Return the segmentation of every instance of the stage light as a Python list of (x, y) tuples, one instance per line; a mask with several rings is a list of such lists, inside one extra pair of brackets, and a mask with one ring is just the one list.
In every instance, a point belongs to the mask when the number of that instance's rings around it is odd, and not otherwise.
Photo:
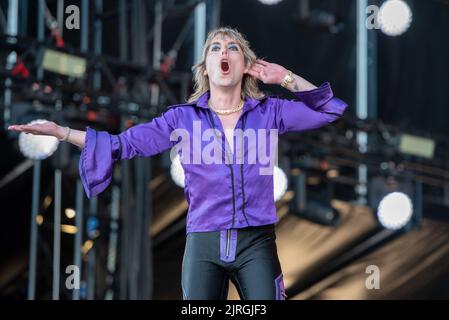
[(179, 154), (177, 154), (173, 159), (170, 167), (170, 171), (171, 177), (175, 184), (180, 187), (183, 188), (185, 187), (185, 176), (184, 171), (182, 167)]
[(44, 199), (43, 204), (44, 208), (47, 209), (49, 207), (53, 200), (51, 196), (47, 195)]
[(384, 33), (390, 36), (396, 36), (400, 35), (406, 31), (409, 27), (411, 23), (412, 19), (412, 13), (410, 8), (407, 3), (401, 0), (388, 0), (382, 4), (378, 13), (377, 19), (381, 29)]
[(38, 225), (42, 225), (42, 224), (44, 220), (43, 216), (40, 214), (39, 213), (36, 217), (36, 221)]
[(431, 139), (417, 136), (408, 134), (401, 134), (399, 146), (399, 150), (401, 153), (429, 159), (433, 159), (435, 148), (435, 141)]
[(318, 224), (326, 226), (337, 226), (340, 221), (340, 213), (327, 202), (327, 203), (321, 201), (315, 200), (309, 200), (305, 211), (300, 214), (301, 217)]
[(67, 218), (72, 219), (76, 216), (76, 214), (75, 210), (70, 208), (66, 208), (65, 210), (65, 214)]
[(381, 201), (378, 207), (377, 212), (378, 219), (382, 226), (386, 228), (395, 230), (403, 228), (407, 223), (411, 220), (413, 212), (413, 207), (411, 199), (404, 193), (400, 192), (392, 192), (385, 196)]
[(288, 185), (288, 179), (286, 175), (282, 169), (275, 165), (273, 173), (274, 189), (274, 200), (277, 201), (281, 199), (285, 193), (287, 189)]
[(61, 226), (61, 231), (68, 234), (76, 234), (78, 230), (78, 228), (76, 226), (63, 224)]
[[(21, 132), (19, 136), (19, 146), (20, 150), (24, 156), (30, 159), (37, 160), (42, 160), (47, 158), (51, 156), (57, 149), (59, 144), (59, 140), (55, 137), (51, 136), (27, 134), (28, 133)], [(44, 123), (48, 120), (39, 119), (30, 122), (29, 125), (37, 123)]]
[(81, 251), (85, 256), (92, 248), (93, 246), (93, 241), (91, 240), (86, 240), (82, 246)]
[(270, 5), (274, 5), (279, 3), (283, 0), (259, 0), (259, 2), (263, 3), (261, 4)]
[(405, 173), (393, 172), (390, 167), (388, 170), (392, 171), (390, 175), (386, 176), (375, 176), (370, 179), (368, 190), (369, 190), (369, 204), (372, 209), (375, 216), (381, 226), (385, 228), (394, 230), (403, 229), (409, 229), (420, 225), (422, 214), (422, 189), (420, 183), (414, 180), (410, 174)]
[(87, 64), (86, 59), (80, 57), (57, 51), (49, 49), (45, 49), (43, 54), (42, 65), (43, 69), (64, 75), (69, 76), (80, 78), (84, 76), (86, 72), (86, 68)]

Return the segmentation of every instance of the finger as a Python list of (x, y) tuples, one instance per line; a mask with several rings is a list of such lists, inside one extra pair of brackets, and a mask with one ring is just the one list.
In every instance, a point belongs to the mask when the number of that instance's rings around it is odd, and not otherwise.
[(262, 69), (263, 68), (259, 65), (254, 65), (250, 68), (253, 70), (257, 72), (260, 72)]
[(20, 127), (21, 131), (29, 131), (35, 129), (27, 125), (24, 125)]
[(261, 72), (259, 71), (253, 70), (255, 69), (251, 69), (247, 72), (251, 72), (252, 75), (259, 77)]
[(263, 60), (259, 59), (256, 61), (256, 62), (264, 66), (268, 66), (269, 63)]
[(258, 63), (256, 63), (255, 66), (261, 69), (267, 68), (268, 66), (269, 65), (265, 65)]
[(259, 78), (259, 72), (257, 72), (253, 70), (248, 70), (248, 74), (256, 78)]
[(254, 76), (252, 77), (257, 77), (259, 74), (259, 72), (253, 69), (249, 69), (248, 72), (248, 74)]

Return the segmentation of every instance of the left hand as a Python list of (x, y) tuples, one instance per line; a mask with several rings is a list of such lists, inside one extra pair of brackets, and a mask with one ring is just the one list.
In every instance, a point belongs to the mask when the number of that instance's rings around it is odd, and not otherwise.
[(288, 72), (288, 70), (280, 65), (262, 60), (257, 60), (255, 64), (254, 63), (248, 71), (248, 74), (263, 82), (265, 84), (281, 84), (281, 83)]

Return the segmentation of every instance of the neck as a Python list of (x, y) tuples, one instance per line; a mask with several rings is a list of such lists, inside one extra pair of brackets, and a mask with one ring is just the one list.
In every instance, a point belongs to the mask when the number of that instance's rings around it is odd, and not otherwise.
[(240, 104), (241, 100), (241, 90), (240, 86), (230, 87), (220, 87), (210, 86), (210, 102), (212, 106), (216, 109), (224, 110), (234, 108)]

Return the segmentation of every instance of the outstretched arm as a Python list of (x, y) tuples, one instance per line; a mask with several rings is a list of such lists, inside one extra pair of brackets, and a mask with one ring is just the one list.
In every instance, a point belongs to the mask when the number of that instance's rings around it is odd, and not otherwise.
[(86, 131), (75, 130), (62, 127), (51, 121), (39, 124), (27, 125), (12, 125), (7, 129), (21, 132), (25, 132), (38, 135), (44, 135), (53, 136), (61, 140), (65, 138), (69, 142), (81, 148), (81, 152), (79, 164), (80, 177), (88, 197), (90, 198), (97, 195), (109, 186), (112, 178), (113, 166), (116, 161), (124, 159), (130, 159), (136, 156), (151, 156), (168, 149), (174, 145), (177, 141), (171, 141), (170, 136), (172, 131), (176, 125), (176, 116), (174, 110), (170, 109), (158, 117), (149, 122), (134, 126), (117, 135), (108, 133), (107, 131), (98, 131), (88, 127)]

